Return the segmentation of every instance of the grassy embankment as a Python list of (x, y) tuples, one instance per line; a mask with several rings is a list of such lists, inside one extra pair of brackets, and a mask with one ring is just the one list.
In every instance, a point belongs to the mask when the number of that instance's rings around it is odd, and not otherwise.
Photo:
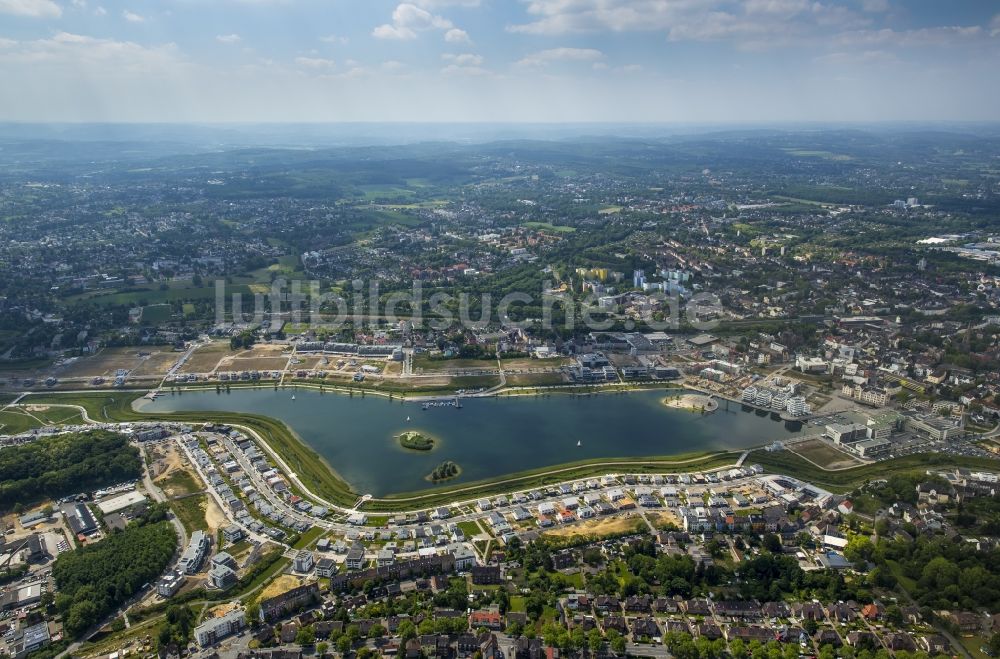
[(758, 449), (750, 453), (746, 460), (747, 464), (760, 464), (767, 472), (784, 474), (802, 479), (834, 492), (846, 492), (867, 481), (887, 478), (894, 473), (955, 467), (997, 469), (1000, 465), (1000, 461), (992, 459), (941, 454), (917, 454), (835, 471), (824, 470), (796, 455), (787, 451), (773, 453)]

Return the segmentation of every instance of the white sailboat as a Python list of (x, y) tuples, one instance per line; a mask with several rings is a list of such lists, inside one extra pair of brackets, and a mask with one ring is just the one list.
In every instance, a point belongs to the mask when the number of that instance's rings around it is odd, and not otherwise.
[(410, 420), (410, 416), (407, 416), (406, 421), (409, 422)]
[(295, 396), (296, 395), (292, 394), (291, 399), (292, 400), (294, 401), (295, 400)]
[(582, 444), (581, 440), (578, 440), (577, 445), (577, 447), (581, 447), (582, 445)]

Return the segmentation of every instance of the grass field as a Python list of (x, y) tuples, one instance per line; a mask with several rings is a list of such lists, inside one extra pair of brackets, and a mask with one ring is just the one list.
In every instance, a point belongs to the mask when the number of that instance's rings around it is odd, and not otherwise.
[(161, 323), (169, 321), (172, 315), (172, 306), (169, 304), (157, 304), (143, 307), (140, 322), (144, 325), (157, 325)]
[(958, 467), (996, 469), (1000, 466), (1000, 461), (994, 459), (969, 457), (940, 454), (916, 454), (838, 471), (826, 471), (787, 451), (779, 452), (770, 452), (758, 449), (751, 452), (746, 460), (746, 464), (760, 464), (768, 473), (780, 473), (803, 479), (834, 492), (846, 492), (866, 481), (885, 478), (894, 473), (909, 471), (924, 471), (929, 468)]
[(562, 373), (555, 372), (556, 373), (513, 374), (506, 374), (506, 381), (508, 386), (517, 387), (546, 386), (560, 385), (568, 382), (568, 378)]
[(413, 362), (413, 367), (415, 371), (449, 372), (470, 370), (489, 369), (497, 369), (497, 363), (495, 359), (487, 359), (483, 360), (473, 359), (433, 359), (422, 355), (414, 357)]
[(864, 464), (852, 456), (832, 446), (828, 443), (819, 439), (815, 439), (796, 443), (788, 447), (789, 450), (826, 469), (837, 469)]
[(556, 225), (545, 222), (524, 222), (522, 226), (535, 229), (548, 231), (556, 233), (571, 233), (576, 231), (576, 227)]
[(176, 469), (164, 477), (155, 481), (155, 484), (165, 492), (169, 497), (180, 497), (195, 493), (203, 490), (204, 488), (190, 471), (183, 469)]
[(31, 416), (14, 408), (0, 412), (0, 433), (13, 435), (28, 431), (42, 426), (43, 424)]
[[(140, 305), (145, 306), (177, 301), (196, 300), (212, 300), (216, 295), (215, 285), (196, 287), (192, 284), (178, 282), (169, 284), (166, 290), (161, 290), (157, 287), (143, 288), (125, 292), (88, 292), (69, 299), (73, 301), (86, 299), (100, 305)], [(231, 299), (231, 295), (235, 293), (243, 294), (244, 300), (250, 292), (249, 286), (241, 285), (227, 285), (224, 293)]]
[(209, 527), (205, 514), (208, 504), (207, 494), (195, 494), (170, 501), (170, 506), (176, 516), (189, 534), (196, 530), (208, 531)]

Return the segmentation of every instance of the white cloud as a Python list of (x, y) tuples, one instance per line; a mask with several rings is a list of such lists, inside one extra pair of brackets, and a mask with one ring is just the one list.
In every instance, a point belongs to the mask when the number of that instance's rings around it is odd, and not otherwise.
[(238, 44), (241, 40), (240, 34), (233, 33), (232, 34), (218, 35), (215, 38), (217, 42), (228, 45)]
[(507, 26), (507, 31), (540, 35), (599, 32), (663, 32), (672, 40), (731, 40), (742, 46), (781, 45), (794, 40), (816, 39), (824, 26), (835, 26), (842, 30), (865, 28), (871, 21), (855, 11), (828, 0), (522, 0), (532, 21)]
[(127, 21), (133, 23), (141, 23), (145, 21), (144, 17), (136, 13), (127, 10), (123, 10), (122, 17)]
[(148, 72), (152, 70), (173, 71), (184, 62), (178, 56), (176, 45), (170, 43), (155, 47), (146, 47), (133, 42), (98, 38), (66, 32), (60, 32), (50, 38), (20, 42), (17, 47), (0, 55), (0, 62), (41, 66), (51, 65), (77, 72), (93, 69), (88, 75), (99, 79), (112, 69), (116, 75)]
[(11, 48), (17, 45), (18, 41), (6, 38), (0, 38), (0, 48)]
[(492, 75), (492, 72), (483, 67), (484, 59), (481, 55), (470, 53), (452, 54), (454, 53), (446, 53), (441, 56), (444, 61), (448, 63), (441, 71), (445, 75), (468, 75), (477, 76)]
[(295, 63), (299, 66), (305, 68), (317, 70), (329, 70), (335, 68), (335, 63), (333, 60), (321, 58), (301, 57), (295, 58)]
[(1000, 36), (1000, 14), (996, 14), (993, 18), (990, 23), (990, 37), (996, 37)]
[(477, 7), (481, 4), (480, 0), (414, 0), (414, 4), (427, 9), (434, 9), (444, 7)]
[(444, 40), (449, 43), (471, 43), (471, 39), (466, 31), (458, 28), (451, 28), (445, 32)]
[(346, 45), (349, 41), (348, 37), (344, 36), (334, 35), (329, 35), (320, 38), (320, 41), (325, 43), (339, 45)]
[(481, 66), (484, 60), (481, 55), (469, 53), (459, 54), (453, 54), (447, 53), (441, 55), (442, 59), (458, 66)]
[(102, 6), (97, 6), (94, 11), (94, 14), (98, 16), (103, 16), (107, 14), (107, 10)]
[(528, 67), (540, 67), (552, 62), (562, 61), (569, 62), (594, 62), (603, 59), (605, 55), (598, 49), (580, 48), (562, 47), (545, 50), (530, 54), (518, 61), (516, 65)]
[(416, 32), (409, 28), (387, 24), (383, 24), (373, 29), (372, 36), (379, 39), (392, 40), (408, 40), (416, 38)]
[(0, 13), (39, 18), (59, 18), (62, 14), (62, 10), (60, 6), (51, 0), (0, 0)]
[(947, 46), (971, 42), (984, 36), (987, 32), (980, 26), (946, 26), (899, 31), (888, 28), (877, 30), (859, 30), (842, 33), (835, 38), (836, 43), (842, 46), (885, 46), (906, 47)]
[(378, 26), (372, 30), (372, 36), (381, 39), (408, 40), (416, 38), (419, 32), (436, 29), (449, 30), (455, 27), (451, 21), (441, 16), (432, 13), (411, 3), (400, 3), (394, 10), (392, 16), (392, 22)]

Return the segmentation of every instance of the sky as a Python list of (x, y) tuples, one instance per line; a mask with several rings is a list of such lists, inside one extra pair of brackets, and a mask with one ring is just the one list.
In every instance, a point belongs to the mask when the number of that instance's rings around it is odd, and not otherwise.
[(653, 122), (1000, 121), (1000, 2), (993, 0), (410, 0), (406, 2), (378, 0), (0, 0), (0, 121), (67, 122)]

